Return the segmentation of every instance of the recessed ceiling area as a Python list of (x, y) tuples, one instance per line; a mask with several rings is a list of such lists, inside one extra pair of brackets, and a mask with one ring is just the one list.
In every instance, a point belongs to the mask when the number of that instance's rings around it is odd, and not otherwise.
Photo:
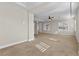
[[(44, 20), (47, 20), (48, 18), (48, 16), (59, 17), (65, 17), (66, 16), (67, 17), (70, 13), (70, 2), (22, 2), (21, 4), (25, 5), (25, 9), (26, 8), (34, 13), (36, 17), (40, 18)], [(75, 15), (77, 7), (78, 7), (78, 3), (74, 2), (73, 1), (71, 7), (72, 11), (72, 15)]]

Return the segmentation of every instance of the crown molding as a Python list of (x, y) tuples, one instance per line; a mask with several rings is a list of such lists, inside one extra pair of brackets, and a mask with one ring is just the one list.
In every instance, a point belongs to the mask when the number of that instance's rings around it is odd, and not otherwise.
[(26, 4), (25, 6), (22, 2), (16, 2), (16, 4), (22, 7), (26, 8)]

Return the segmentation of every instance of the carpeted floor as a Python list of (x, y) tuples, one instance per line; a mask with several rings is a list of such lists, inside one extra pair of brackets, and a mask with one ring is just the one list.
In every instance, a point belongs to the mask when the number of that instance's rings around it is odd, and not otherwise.
[(62, 35), (53, 35), (44, 33), (40, 33), (37, 37), (37, 35), (35, 36), (35, 40), (30, 42), (26, 42), (19, 44), (6, 48), (0, 50), (0, 55), (3, 56), (74, 56), (78, 55), (78, 51), (77, 44), (76, 40), (74, 36), (68, 36), (64, 35), (66, 36)]

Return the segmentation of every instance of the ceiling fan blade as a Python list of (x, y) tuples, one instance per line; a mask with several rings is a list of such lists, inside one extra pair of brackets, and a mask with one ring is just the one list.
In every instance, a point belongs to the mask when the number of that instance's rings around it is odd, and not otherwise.
[(55, 17), (50, 17), (50, 15), (48, 19), (51, 19)]
[(50, 19), (51, 19), (50, 15), (49, 18)]
[(50, 17), (53, 18), (55, 17)]

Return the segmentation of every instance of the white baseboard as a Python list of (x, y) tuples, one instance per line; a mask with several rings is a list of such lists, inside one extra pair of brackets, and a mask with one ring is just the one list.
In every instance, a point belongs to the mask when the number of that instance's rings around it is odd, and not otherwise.
[(0, 46), (0, 49), (6, 48), (11, 46), (15, 46), (14, 45), (22, 43), (28, 41), (26, 40), (22, 41), (9, 44), (2, 46)]
[(34, 38), (33, 38), (27, 41), (32, 41), (36, 39)]
[[(0, 49), (6, 48), (12, 46), (25, 42), (27, 42), (27, 40), (25, 40), (23, 41), (17, 42), (9, 44), (2, 46), (0, 46)], [(33, 39), (28, 40), (31, 41), (35, 39)]]

